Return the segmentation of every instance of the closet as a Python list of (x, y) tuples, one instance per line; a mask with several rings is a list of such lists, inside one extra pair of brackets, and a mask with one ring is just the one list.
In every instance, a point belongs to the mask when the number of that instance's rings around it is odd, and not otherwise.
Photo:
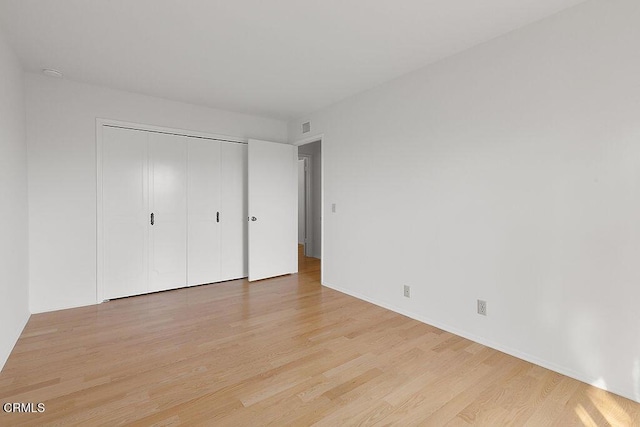
[(247, 276), (247, 144), (177, 134), (103, 125), (98, 130), (101, 134), (99, 147), (98, 228), (99, 299), (103, 300), (239, 278)]

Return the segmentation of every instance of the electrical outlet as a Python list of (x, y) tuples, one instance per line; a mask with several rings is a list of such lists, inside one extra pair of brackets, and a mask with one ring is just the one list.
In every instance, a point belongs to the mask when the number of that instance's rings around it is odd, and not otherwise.
[(334, 202), (332, 205), (332, 213), (336, 213), (336, 205)]
[(478, 314), (486, 316), (487, 314), (487, 302), (482, 300), (477, 299), (477, 312)]
[(404, 285), (404, 297), (410, 298), (410, 286), (406, 285)]

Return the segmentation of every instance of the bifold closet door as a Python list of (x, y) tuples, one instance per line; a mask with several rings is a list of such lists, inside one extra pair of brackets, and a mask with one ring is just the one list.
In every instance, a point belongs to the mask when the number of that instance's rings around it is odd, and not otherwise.
[[(195, 138), (188, 138), (188, 286), (217, 282), (221, 280), (221, 211), (220, 204), (221, 142)], [(222, 219), (227, 220), (225, 214)]]
[(102, 299), (108, 299), (144, 293), (148, 291), (148, 274), (149, 204), (148, 133), (133, 130), (104, 126), (102, 130), (102, 253)]
[(184, 287), (187, 283), (187, 137), (181, 136), (149, 132), (149, 166), (150, 170), (149, 201), (150, 206), (149, 223), (149, 292)]
[(128, 129), (106, 125), (101, 127), (102, 137), (99, 144), (99, 231), (98, 286), (100, 299), (109, 299), (245, 277), (247, 272), (247, 145), (156, 132)]
[(247, 237), (247, 145), (238, 143), (223, 143), (221, 145), (221, 237), (221, 245), (223, 249), (221, 255), (221, 280), (227, 280), (248, 277)]

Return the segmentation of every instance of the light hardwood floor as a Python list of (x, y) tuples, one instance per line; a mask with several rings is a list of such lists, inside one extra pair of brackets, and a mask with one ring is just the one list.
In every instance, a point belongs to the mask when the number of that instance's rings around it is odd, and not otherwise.
[(44, 402), (45, 413), (0, 413), (0, 426), (36, 425), (217, 425), (247, 426), (266, 425), (411, 425), (456, 426), (477, 425), (640, 426), (640, 404), (636, 403), (319, 285), (319, 260), (301, 257), (299, 274), (249, 284), (242, 280), (136, 297), (83, 308), (33, 315), (0, 376), (0, 402)]

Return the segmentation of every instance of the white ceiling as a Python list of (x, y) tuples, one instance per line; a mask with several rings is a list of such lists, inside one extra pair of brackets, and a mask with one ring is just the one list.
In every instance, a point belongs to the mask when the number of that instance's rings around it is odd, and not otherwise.
[(68, 79), (229, 110), (287, 119), (302, 116), (406, 73), (579, 3), (584, 0), (213, 0), (0, 0), (0, 25), (27, 70), (38, 71), (44, 68), (60, 69)]

